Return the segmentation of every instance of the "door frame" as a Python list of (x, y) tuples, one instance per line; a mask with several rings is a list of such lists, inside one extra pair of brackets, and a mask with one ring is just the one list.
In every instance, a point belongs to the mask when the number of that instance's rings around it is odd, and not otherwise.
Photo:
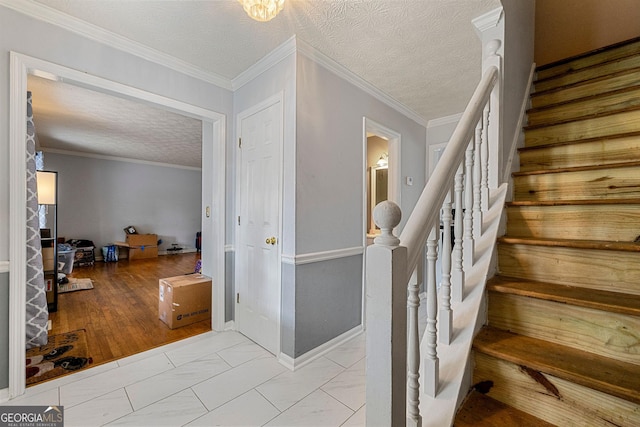
[(83, 72), (12, 51), (10, 55), (9, 133), (10, 185), (9, 236), (10, 240), (9, 253), (10, 264), (9, 287), (9, 399), (23, 394), (26, 388), (25, 379), (25, 357), (26, 251), (26, 166), (25, 158), (26, 148), (26, 103), (27, 79), (29, 74), (53, 80), (59, 80), (108, 94), (156, 106), (160, 108), (201, 120), (202, 124), (202, 188), (201, 225), (203, 234), (208, 237), (202, 244), (202, 257), (211, 261), (203, 263), (203, 273), (212, 277), (212, 329), (224, 331), (225, 305), (225, 264), (224, 260), (225, 212), (225, 155), (226, 115), (202, 108)]
[(362, 234), (364, 252), (362, 266), (362, 312), (361, 316), (363, 329), (366, 329), (366, 264), (367, 230), (367, 154), (367, 143), (369, 134), (373, 134), (386, 138), (388, 142), (388, 200), (393, 202), (401, 206), (401, 137), (400, 133), (385, 126), (365, 116), (363, 119), (363, 137), (362, 180), (362, 217), (363, 223), (362, 227), (363, 235)]
[[(280, 104), (279, 117), (280, 134), (279, 147), (279, 160), (280, 164), (278, 180), (278, 220), (277, 271), (277, 291), (279, 303), (277, 307), (277, 345), (275, 357), (280, 358), (281, 354), (282, 278), (283, 220), (284, 162), (284, 92), (280, 91), (274, 95), (236, 114), (235, 120), (236, 126), (236, 147), (237, 153), (235, 167), (236, 171), (235, 182), (236, 215), (241, 212), (242, 153), (238, 141), (241, 134), (242, 120), (248, 117), (276, 104)], [(239, 261), (238, 252), (240, 240), (240, 227), (235, 220), (235, 272), (234, 289), (237, 295), (239, 281), (241, 277), (241, 265)], [(234, 306), (234, 329), (240, 331), (241, 324), (238, 320), (238, 311)]]

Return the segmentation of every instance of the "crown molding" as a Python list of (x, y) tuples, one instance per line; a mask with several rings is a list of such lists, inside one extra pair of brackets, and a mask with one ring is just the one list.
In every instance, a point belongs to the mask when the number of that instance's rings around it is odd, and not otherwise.
[(460, 120), (463, 114), (464, 113), (456, 113), (456, 114), (434, 119), (428, 121), (427, 128), (431, 128), (444, 125), (456, 123)]
[(340, 77), (397, 111), (421, 125), (426, 127), (427, 123), (424, 118), (417, 113), (360, 77), (336, 61), (302, 40), (297, 40), (297, 49), (299, 53), (310, 59)]
[(234, 91), (243, 86), (287, 57), (296, 52), (296, 36), (294, 35), (287, 40), (257, 62), (241, 73), (231, 81), (232, 88)]
[(48, 6), (31, 1), (19, 0), (0, 0), (0, 5), (41, 21), (57, 26), (92, 40), (147, 60), (173, 70), (207, 82), (228, 90), (232, 90), (231, 80), (210, 72), (184, 61), (114, 33), (61, 12)]
[(187, 166), (157, 162), (142, 160), (121, 157), (105, 155), (68, 150), (57, 149), (41, 147), (41, 151), (45, 153), (49, 153), (74, 156), (79, 157), (92, 158), (104, 160), (124, 162), (129, 163), (142, 164), (146, 165), (171, 168), (188, 170), (200, 172), (203, 170), (199, 167)]
[(492, 28), (497, 26), (501, 19), (503, 14), (503, 10), (502, 6), (497, 8), (477, 17), (471, 20), (479, 36), (485, 31)]

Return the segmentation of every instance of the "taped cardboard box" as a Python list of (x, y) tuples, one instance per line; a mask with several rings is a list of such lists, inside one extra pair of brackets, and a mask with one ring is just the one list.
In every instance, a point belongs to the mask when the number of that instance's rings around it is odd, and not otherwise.
[(165, 323), (171, 329), (175, 329), (190, 324), (211, 318), (211, 296), (212, 280), (210, 277), (200, 274), (191, 274), (159, 279), (159, 319)]
[(126, 250), (126, 256), (120, 252), (119, 258), (127, 258), (130, 260), (153, 258), (158, 257), (158, 248), (157, 243), (158, 239), (156, 234), (132, 234), (126, 236), (126, 242), (114, 242), (115, 246)]

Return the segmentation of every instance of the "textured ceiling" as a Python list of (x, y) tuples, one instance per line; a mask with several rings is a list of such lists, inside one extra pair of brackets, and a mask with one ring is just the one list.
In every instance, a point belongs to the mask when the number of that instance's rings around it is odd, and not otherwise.
[(294, 35), (342, 65), (416, 113), (426, 121), (462, 111), (480, 77), (481, 48), (471, 20), (500, 6), (500, 0), (287, 0), (283, 11), (269, 23), (260, 23), (250, 19), (236, 0), (199, 1), (139, 0), (35, 0), (40, 4), (90, 23), (191, 64), (204, 71), (231, 81), (240, 74)]
[(202, 125), (200, 121), (146, 105), (64, 83), (32, 76), (28, 76), (28, 89), (33, 93), (33, 114), (40, 148), (77, 152), (130, 159), (163, 163), (200, 168), (201, 164), (201, 155)]

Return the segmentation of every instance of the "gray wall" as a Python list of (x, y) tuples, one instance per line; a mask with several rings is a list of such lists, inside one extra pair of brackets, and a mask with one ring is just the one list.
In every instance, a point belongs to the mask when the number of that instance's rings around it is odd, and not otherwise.
[[(10, 83), (9, 68), (9, 52), (14, 51), (78, 70), (186, 103), (225, 114), (227, 118), (227, 130), (231, 127), (233, 97), (230, 91), (151, 62), (147, 60), (88, 39), (45, 22), (27, 17), (0, 5), (0, 98), (4, 106), (0, 110), (0, 261), (9, 260), (9, 87)], [(3, 379), (7, 377), (7, 363), (6, 346), (2, 345), (0, 349), (0, 387)], [(8, 315), (8, 299), (3, 296), (0, 300), (0, 319), (6, 319)], [(0, 320), (0, 339), (7, 336), (8, 325), (5, 320)], [(233, 204), (227, 204), (227, 218), (233, 218)], [(232, 134), (229, 130), (227, 134), (227, 143), (233, 147)], [(2, 281), (6, 281), (6, 275), (3, 275)]]
[(297, 115), (296, 156), (297, 162), (296, 187), (296, 254), (304, 254), (359, 246), (363, 244), (364, 217), (363, 210), (364, 179), (363, 152), (363, 116), (401, 134), (401, 165), (402, 177), (413, 176), (413, 186), (401, 185), (401, 205), (403, 217), (400, 227), (405, 223), (423, 188), (425, 181), (425, 155), (426, 128), (398, 112), (352, 84), (302, 55), (298, 55), (297, 74)]
[[(403, 212), (402, 226), (411, 212), (425, 183), (425, 154), (426, 128), (415, 122), (302, 54), (297, 54), (296, 135), (296, 159), (295, 254), (300, 255), (362, 247), (366, 212), (363, 212), (364, 170), (363, 116), (401, 134), (400, 166), (403, 177), (413, 176), (414, 186), (401, 185), (401, 205)], [(290, 356), (297, 357), (361, 324), (363, 254), (299, 265), (288, 265), (282, 270), (295, 277), (283, 277), (283, 307), (296, 315), (286, 317), (286, 321), (295, 321), (294, 327), (283, 325), (283, 351)]]
[(503, 124), (503, 160), (507, 162), (511, 147), (516, 131), (519, 135), (520, 129), (516, 129), (523, 98), (529, 93), (528, 80), (534, 56), (535, 16), (535, 1), (531, 0), (524, 1), (520, 0), (502, 0), (505, 15), (504, 71)]
[(139, 233), (155, 233), (164, 242), (158, 247), (161, 251), (171, 247), (172, 242), (195, 248), (195, 234), (201, 229), (201, 171), (163, 166), (50, 153), (44, 152), (45, 169), (58, 172), (59, 203), (58, 208), (58, 236), (93, 240), (97, 248), (125, 239), (124, 227), (134, 225)]

